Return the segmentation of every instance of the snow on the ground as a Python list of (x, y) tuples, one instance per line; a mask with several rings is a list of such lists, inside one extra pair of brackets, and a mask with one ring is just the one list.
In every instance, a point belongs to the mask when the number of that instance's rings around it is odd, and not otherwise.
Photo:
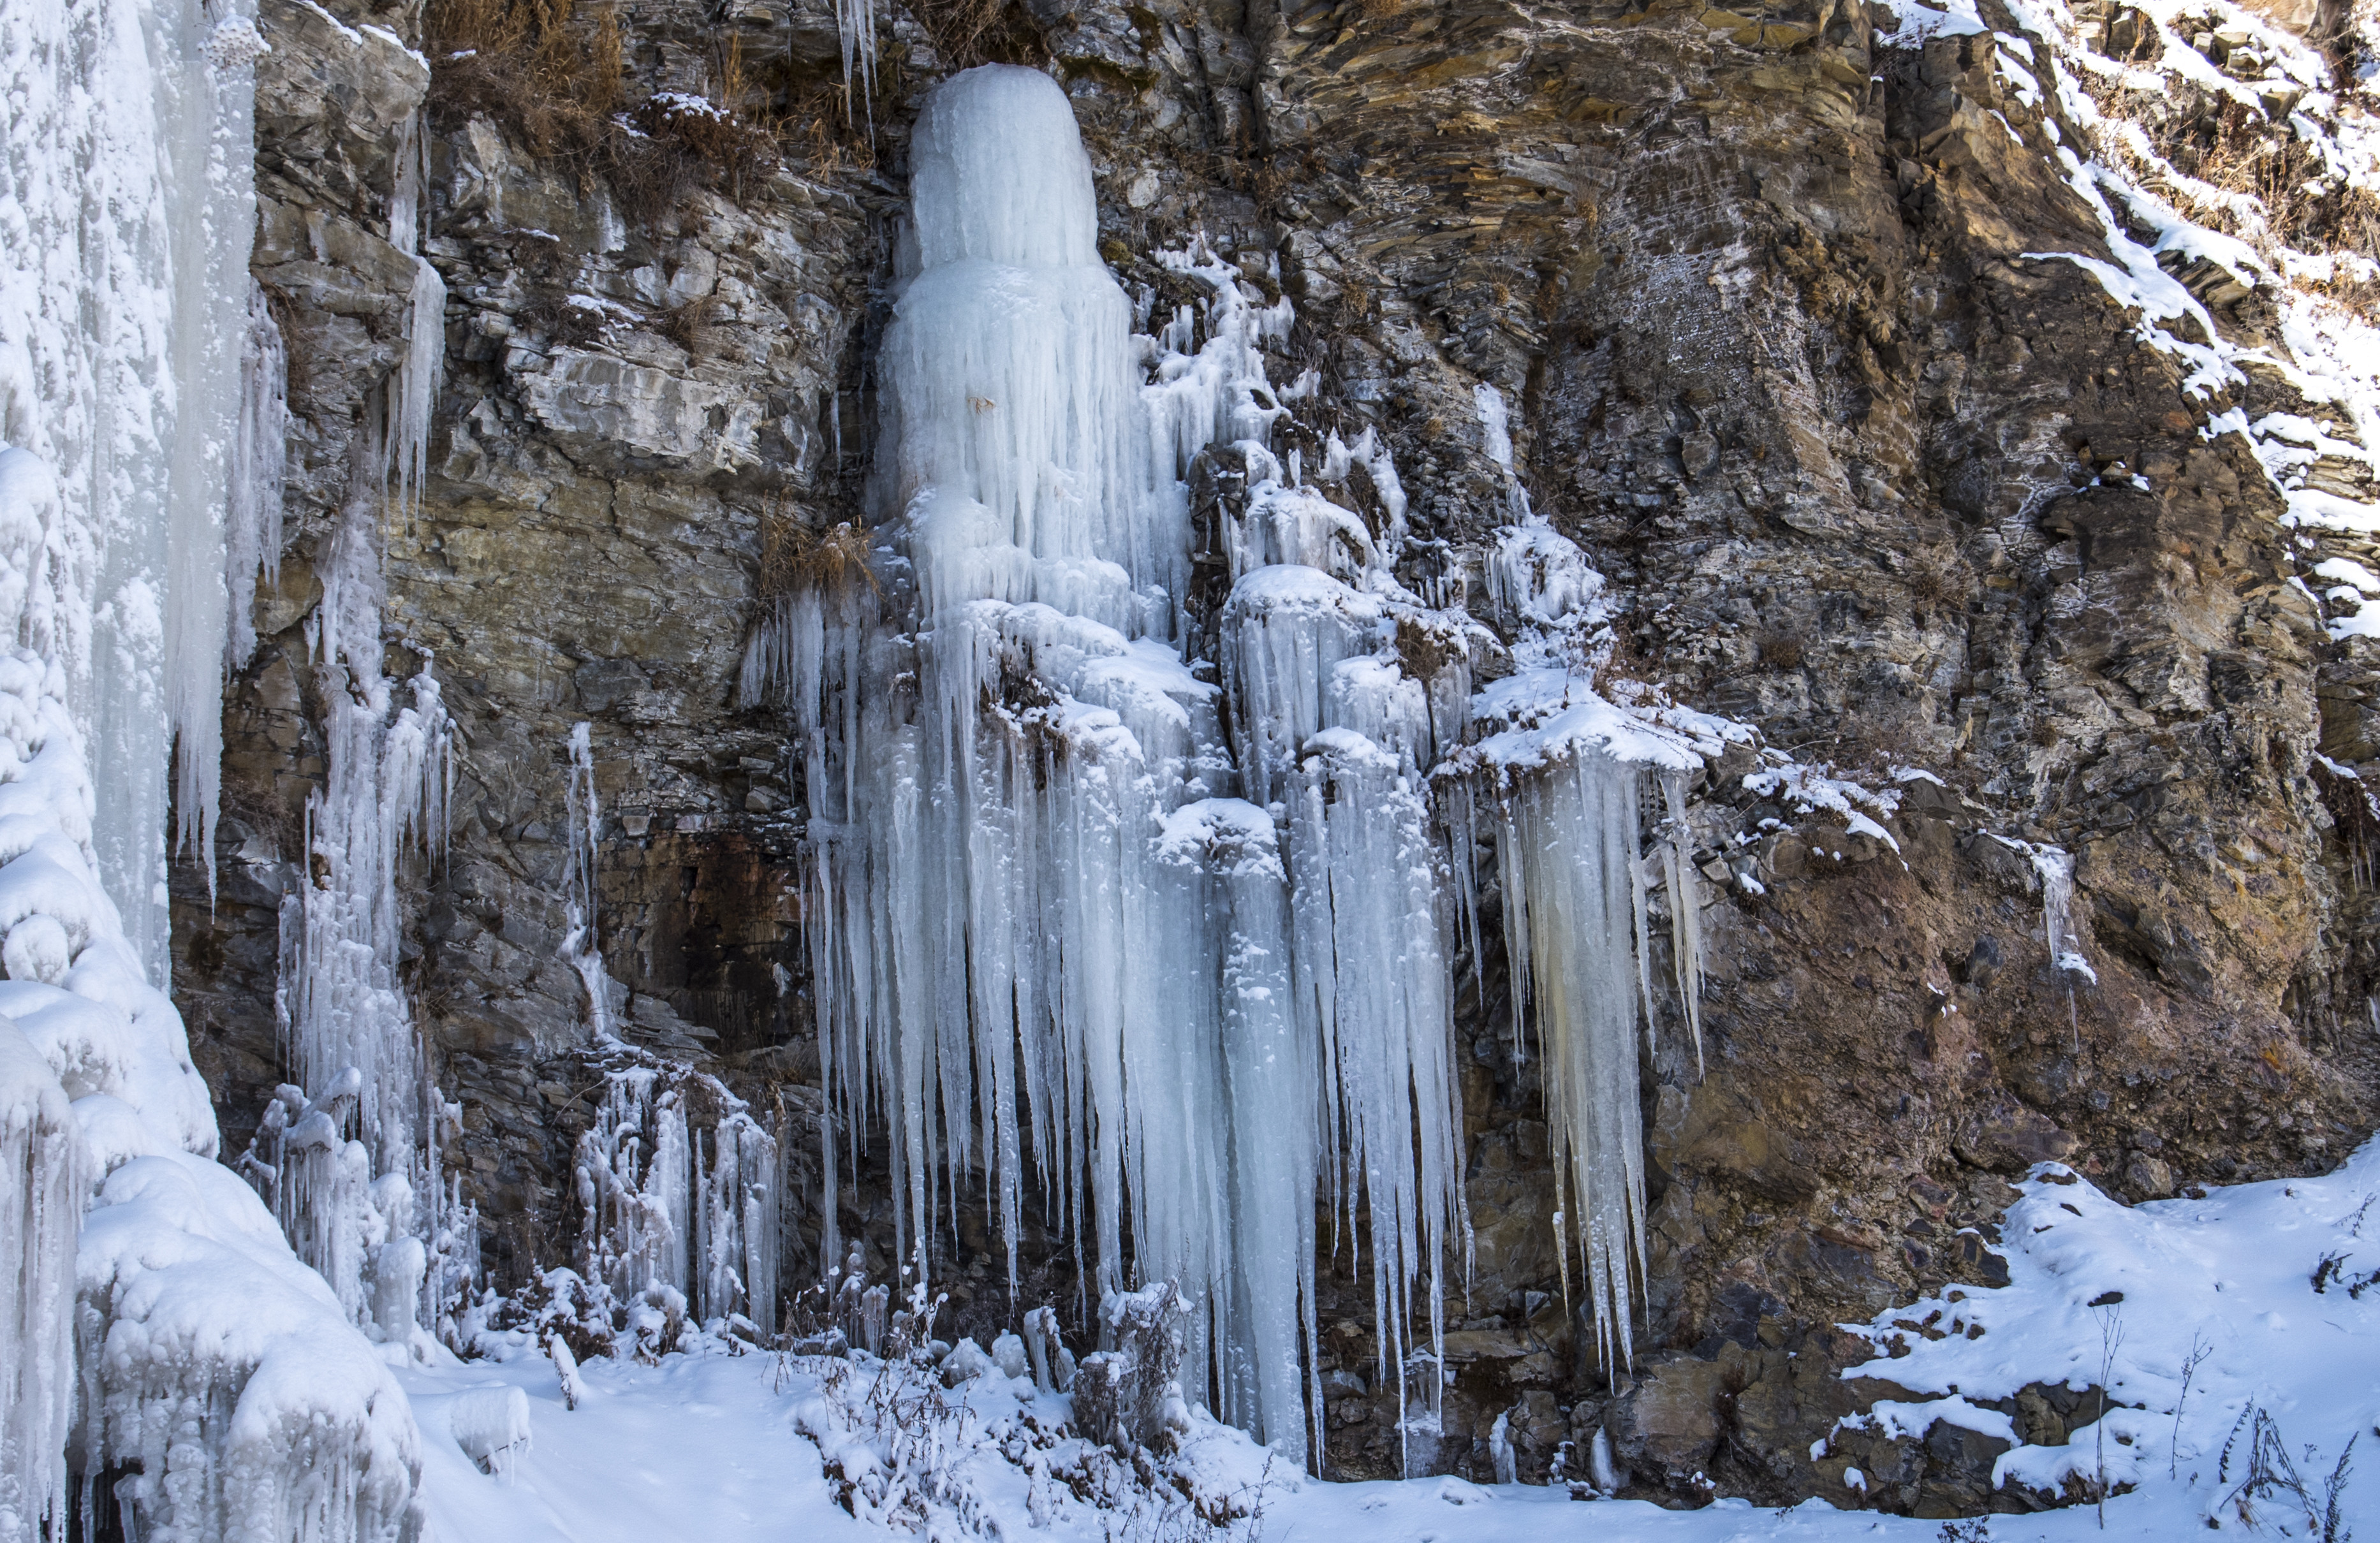
[[(1174, 1470), (1221, 1526), (1148, 1496), (1178, 1496), (1170, 1475), (1104, 1510), (1074, 1498), (1065, 1477), (1084, 1473), (1081, 1443), (1058, 1433), (1069, 1401), (990, 1369), (953, 1395), (938, 1434), (952, 1456), (927, 1476), (929, 1382), (919, 1373), (899, 1408), (910, 1442), (897, 1450), (856, 1429), (857, 1396), (878, 1364), (753, 1353), (671, 1355), (658, 1365), (589, 1364), (577, 1409), (565, 1409), (553, 1365), (540, 1356), (400, 1367), (427, 1449), (422, 1492), (437, 1536), (453, 1543), (633, 1543), (884, 1537), (835, 1502), (839, 1481), (905, 1464), (917, 1534), (938, 1537), (1220, 1539), (1260, 1543), (1362, 1538), (1366, 1543), (1535, 1543), (1565, 1538), (1708, 1543), (1737, 1539), (2178, 1538), (2218, 1529), (2258, 1537), (2321, 1537), (2325, 1483), (2350, 1437), (2361, 1455), (2380, 1448), (2380, 1285), (2356, 1290), (2380, 1263), (2380, 1140), (2326, 1177), (2275, 1181), (2129, 1209), (2056, 1164), (2038, 1169), (2001, 1223), (2011, 1283), (2003, 1289), (1959, 1288), (1866, 1325), (1882, 1358), (1846, 1374), (1884, 1377), (1925, 1397), (1880, 1412), (1916, 1430), (1935, 1417), (2006, 1429), (2006, 1416), (1966, 1401), (2003, 1398), (2037, 1380), (2092, 1387), (2110, 1368), (2107, 1440), (2086, 1424), (2062, 1448), (2019, 1447), (1999, 1464), (2008, 1478), (2051, 1488), (2069, 1474), (2136, 1487), (2107, 1500), (2104, 1533), (2093, 1506), (1947, 1524), (1835, 1509), (1817, 1500), (1780, 1512), (1726, 1499), (1693, 1513), (1623, 1500), (1574, 1501), (1562, 1488), (1475, 1485), (1457, 1478), (1354, 1484), (1306, 1482), (1239, 1434), (1196, 1416)], [(2251, 1477), (2259, 1411), (2272, 1421), (2265, 1458), (2287, 1457), (2308, 1498), (2268, 1488), (2242, 1513), (2235, 1492)], [(2340, 1495), (2341, 1531), (2380, 1532), (2380, 1477), (2350, 1476)], [(517, 1428), (509, 1389), (526, 1394), (528, 1440), (485, 1461)], [(2199, 1353), (2178, 1420), (2182, 1368)]]
[[(565, 1410), (553, 1364), (540, 1356), (409, 1367), (400, 1372), (424, 1439), (423, 1500), (433, 1537), (448, 1543), (653, 1543), (670, 1539), (722, 1543), (744, 1538), (820, 1540), (882, 1536), (838, 1509), (831, 1498), (817, 1446), (795, 1434), (790, 1418), (799, 1387), (785, 1384), (774, 1356), (673, 1355), (655, 1367), (596, 1360), (580, 1368), (584, 1394), (577, 1410)], [(467, 1454), (457, 1430), (477, 1435), (480, 1390), (512, 1390), (527, 1394), (529, 1440), (491, 1476)]]

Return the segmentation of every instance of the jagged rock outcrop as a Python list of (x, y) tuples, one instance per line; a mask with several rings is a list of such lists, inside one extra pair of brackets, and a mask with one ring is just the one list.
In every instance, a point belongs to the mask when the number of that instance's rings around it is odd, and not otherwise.
[[(461, 747), (449, 842), (416, 876), (410, 989), (466, 1132), (454, 1154), (487, 1219), (492, 1280), (566, 1257), (577, 1221), (567, 1166), (595, 1092), (572, 1076), (587, 992), (561, 952), (567, 735), (589, 722), (602, 820), (598, 923), (632, 1041), (712, 1070), (791, 1134), (796, 1181), (810, 1173), (820, 1108), (792, 857), (808, 811), (778, 720), (735, 705), (746, 631), (792, 550), (859, 512), (908, 102), (922, 83), (984, 55), (1049, 64), (1070, 87), (1099, 179), (1104, 256), (1165, 306), (1189, 297), (1148, 253), (1196, 230), (1299, 316), (1286, 350), (1320, 383), (1306, 427), (1382, 430), (1412, 502), (1407, 579), (1483, 598), (1479, 547), (1511, 508), (1475, 404), (1497, 387), (1534, 504), (1597, 560), (1621, 603), (1614, 668), (1878, 788), (1912, 766), (1895, 811), (1867, 824), (1747, 785), (1749, 750), (1713, 764), (1693, 807), (1707, 894), (1704, 1064), (1668, 1022), (1647, 1063), (1651, 1299), (1630, 1367), (1601, 1367), (1559, 1282), (1538, 1069), (1515, 1056), (1500, 947), (1458, 966), (1474, 1270), (1451, 1318), (1440, 1430), (1409, 1440), (1375, 1375), (1367, 1284), (1326, 1274), (1321, 1373), (1333, 1474), (1379, 1476), (1405, 1459), (1488, 1477), (1488, 1430), (1503, 1413), (1527, 1478), (1604, 1428), (1643, 1494), (1853, 1498), (1810, 1442), (1879, 1391), (1834, 1379), (1868, 1352), (1830, 1329), (1958, 1281), (1988, 1287), (2006, 1179), (2055, 1158), (2133, 1197), (2330, 1164), (2374, 1123), (2372, 804), (2354, 770), (2380, 759), (2376, 644), (2327, 625), (2355, 607), (2295, 581), (2323, 557), (2371, 558), (2357, 537), (2300, 538), (2245, 439), (2204, 431), (2222, 413), (2323, 415), (2278, 369), (2203, 395), (2082, 265), (2028, 253), (2109, 258), (2107, 230), (2056, 157), (2092, 134), (2052, 97), (2012, 91), (1990, 32), (1891, 46), (1883, 7), (1833, 0), (1740, 14), (1694, 5), (1072, 4), (893, 11), (873, 103), (844, 117), (832, 13), (679, 1), (566, 18), (552, 54), (581, 72), (624, 59), (623, 113), (656, 91), (711, 97), (777, 128), (765, 150), (637, 130), (649, 149), (541, 120), (536, 79), (510, 103), (471, 89), (457, 18), (504, 12), (267, 0), (255, 265), (292, 358), (291, 541), (226, 710), (226, 830), (212, 909), (202, 874), (177, 872), (177, 987), (234, 1150), (280, 1072), (272, 1009), (280, 896), (306, 880), (302, 808), (322, 761), (308, 630), (314, 558), (400, 343), (411, 264), (384, 237), (405, 128), (426, 102), (433, 259), (447, 285), (446, 377), (424, 502), (386, 526), (392, 647), (434, 658)], [(1861, 1459), (1872, 1502), (1948, 1515), (2021, 1501), (1988, 1492), (1989, 1461), (1949, 1437)], [(2003, 837), (2072, 852), (2075, 927), (2096, 978), (2058, 967), (2042, 929), (2044, 872)], [(2234, 342), (2272, 337), (2272, 300), (2222, 266), (2179, 268)], [(961, 1327), (1017, 1311), (965, 1209), (951, 1265)], [(2180, 100), (2135, 113), (2171, 146), (2280, 130)], [(2369, 471), (2336, 415), (2306, 473), (2342, 497), (2370, 496)], [(1024, 1294), (1073, 1309), (1073, 1265), (1054, 1237), (1029, 1246)], [(2135, 12), (2101, 6), (2096, 47), (2136, 56), (2161, 45)], [(890, 1231), (863, 1171), (842, 1228), (881, 1254)], [(787, 1279), (815, 1268), (820, 1228), (792, 1194)], [(1199, 496), (1231, 497), (1232, 467), (1214, 456)], [(2351, 47), (2351, 17), (2297, 23)]]

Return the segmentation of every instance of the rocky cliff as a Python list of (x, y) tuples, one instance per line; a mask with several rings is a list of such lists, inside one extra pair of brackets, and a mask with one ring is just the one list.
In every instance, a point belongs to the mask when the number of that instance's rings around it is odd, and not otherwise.
[[(626, 1039), (718, 1075), (778, 1127), (788, 1151), (786, 1280), (818, 1278), (818, 1068), (795, 865), (808, 808), (787, 724), (737, 690), (749, 629), (829, 530), (861, 517), (910, 106), (926, 85), (986, 58), (1047, 67), (1067, 86), (1098, 172), (1103, 254), (1127, 288), (1164, 310), (1199, 296), (1150, 254), (1201, 232), (1261, 297), (1294, 302), (1277, 378), (1315, 372), (1282, 436), (1316, 465), (1330, 431), (1380, 431), (1411, 502), (1403, 578), (1492, 617), (1480, 554), (1512, 506), (1478, 388), (1510, 403), (1511, 459), (1536, 509), (1588, 551), (1617, 599), (1611, 673), (1758, 730), (1700, 776), (1691, 809), (1705, 893), (1704, 1057), (1664, 1022), (1645, 1078), (1653, 1228), (1631, 1365), (1603, 1367), (1560, 1282), (1538, 1065), (1516, 1052), (1491, 863), (1481, 946), (1457, 966), (1473, 1259), (1451, 1313), (1441, 1432), (1409, 1453), (1372, 1367), (1371, 1294), (1337, 1260), (1322, 1281), (1330, 1473), (1369, 1477), (1408, 1464), (1488, 1478), (1500, 1414), (1529, 1479), (1603, 1428), (1642, 1494), (1824, 1498), (1946, 1516), (2053, 1500), (1990, 1490), (1988, 1440), (1949, 1430), (1813, 1461), (1812, 1440), (1883, 1388), (1834, 1376), (1869, 1352), (1831, 1329), (1961, 1282), (1990, 1286), (2006, 1178), (2057, 1158), (2129, 1197), (2329, 1166), (2374, 1125), (2380, 1030), (2370, 875), (2380, 660), (2356, 617), (2371, 578), (2372, 410), (2313, 368), (2312, 307), (2362, 322), (2380, 291), (2368, 253), (2380, 206), (2337, 157), (2365, 105), (2305, 73), (2354, 80), (2370, 18), (2346, 10), (1980, 6), (1961, 24), (1847, 0), (1731, 11), (1672, 3), (936, 1), (887, 11), (851, 86), (832, 10), (746, 0), (265, 2), (254, 267), (290, 355), (289, 541), (225, 709), (225, 821), (217, 874), (176, 873), (176, 989), (235, 1151), (285, 1075), (274, 1023), (281, 898), (308, 881), (304, 800), (325, 769), (312, 626), (323, 546), (400, 351), (413, 263), (386, 235), (411, 124), (427, 125), (430, 256), (446, 283), (445, 367), (424, 499), (384, 521), (393, 676), (431, 662), (458, 735), (450, 834), (409, 876), (406, 983), (464, 1134), (447, 1154), (481, 1208), (492, 1284), (571, 1258), (579, 1222), (570, 1153), (594, 1112), (585, 980), (563, 955), (569, 734), (588, 723), (600, 808), (596, 918)], [(1071, 1257), (1049, 1239), (1013, 1303), (978, 1221), (964, 1217), (947, 1260), (963, 1329), (1077, 1300)], [(840, 1224), (889, 1263), (888, 1202), (863, 1170)], [(1192, 480), (1206, 508), (1245, 493), (1245, 467), (1209, 452)], [(2019, 1427), (2062, 1431), (2071, 1395), (2042, 1390)], [(2062, 870), (2070, 858), (2070, 941), (2044, 927)]]

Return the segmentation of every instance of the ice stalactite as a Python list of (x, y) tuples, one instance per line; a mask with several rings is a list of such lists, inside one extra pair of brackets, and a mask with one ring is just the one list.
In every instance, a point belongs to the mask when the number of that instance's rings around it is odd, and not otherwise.
[[(1160, 257), (1210, 297), (1135, 339), (1133, 307), (1098, 259), (1092, 183), (1068, 103), (1048, 77), (996, 66), (957, 75), (929, 98), (913, 143), (913, 224), (902, 237), (901, 292), (880, 361), (885, 400), (869, 547), (855, 532), (764, 614), (747, 658), (745, 696), (783, 702), (802, 743), (810, 821), (804, 863), (822, 1067), (841, 1129), (830, 1134), (828, 1187), (873, 1118), (889, 1125), (905, 1255), (980, 1175), (1013, 1264), (1030, 1176), (1104, 1291), (1175, 1281), (1189, 1303), (1187, 1362), (1220, 1405), (1295, 1456), (1306, 1453), (1316, 1189), (1326, 1185), (1347, 1218), (1366, 1208), (1384, 1377), (1404, 1387), (1410, 1318), (1426, 1316), (1434, 1352), (1444, 1294), (1440, 1261), (1461, 1225), (1444, 911), (1424, 778), (1466, 721), (1461, 636), (1390, 577), (1402, 493), (1377, 437), (1329, 443), (1318, 481), (1367, 466), (1387, 514), (1377, 529), (1274, 456), (1269, 440), (1286, 409), (1264, 361), (1293, 319), (1203, 244)], [(1254, 486), (1217, 538), (1237, 588), (1222, 611), (1223, 677), (1255, 697), (1227, 730), (1201, 640), (1219, 618), (1192, 612), (1187, 470), (1212, 445), (1237, 454)]]
[(741, 1317), (747, 1330), (772, 1331), (777, 1289), (779, 1172), (777, 1142), (723, 1085), (705, 1074), (648, 1061), (609, 1072), (602, 1104), (577, 1147), (576, 1177), (582, 1211), (579, 1271), (628, 1311), (632, 1330), (643, 1313), (687, 1315), (705, 1325)]
[(1637, 771), (1596, 749), (1583, 748), (1533, 774), (1519, 776), (1499, 806), (1505, 934), (1519, 1018), (1534, 1028), (1553, 1143), (1564, 1282), (1570, 1270), (1570, 1235), (1576, 1234), (1589, 1271), (1599, 1349), (1607, 1359), (1627, 1346), (1632, 1278), (1642, 1271), (1644, 1195), (1635, 1034), (1640, 993), (1635, 960), (1641, 902), (1633, 867), (1639, 820)]
[(589, 994), (589, 1029), (597, 1045), (618, 1045), (616, 1007), (621, 990), (609, 975), (602, 957), (598, 922), (597, 864), (601, 817), (594, 780), (590, 724), (582, 722), (574, 726), (568, 747), (570, 759), (565, 794), (567, 851), (564, 881), (565, 929), (559, 954), (579, 976)]
[(74, 1389), (72, 1334), (76, 1246), (89, 1182), (67, 1094), (49, 1063), (13, 1024), (0, 1021), (0, 1543), (27, 1543), (44, 1535), (45, 1522), (62, 1533), (66, 1515), (65, 1450)]
[(258, 645), (252, 614), (259, 576), (277, 585), (285, 527), (285, 480), (289, 417), (286, 400), (287, 361), (283, 337), (261, 286), (251, 280), (241, 361), (237, 423), (229, 474), (225, 565), (229, 599), (226, 663), (234, 671), (246, 666)]
[(2074, 858), (2067, 850), (2054, 844), (2039, 844), (2029, 847), (2029, 856), (2043, 885), (2043, 936), (2057, 970), (2068, 976), (2079, 976), (2096, 985), (2097, 978), (2072, 928), (2070, 917), (2074, 881)]
[[(872, 134), (872, 94), (878, 49), (876, 0), (833, 0), (840, 43), (847, 116), (856, 116), (868, 125)], [(856, 93), (861, 103), (857, 115), (849, 114), (849, 98)]]
[[(1518, 627), (1513, 673), (1479, 695), (1480, 715), (1498, 728), (1463, 756), (1482, 775), (1494, 819), (1516, 1031), (1539, 1052), (1554, 1157), (1562, 1276), (1568, 1291), (1573, 1239), (1584, 1261), (1601, 1359), (1613, 1375), (1628, 1361), (1633, 1286), (1645, 1270), (1645, 1191), (1637, 1040), (1640, 1014), (1648, 1044), (1657, 1017), (1649, 924), (1657, 879), (1667, 913), (1675, 986), (1699, 1063), (1700, 898), (1685, 800), (1691, 776), (1740, 728), (1681, 711), (1627, 712), (1594, 689), (1606, 645), (1601, 579), (1579, 550), (1514, 497), (1521, 517), (1503, 531), (1485, 573), (1491, 603)], [(1652, 855), (1645, 853), (1643, 794), (1647, 778), (1658, 785), (1666, 818)], [(1492, 441), (1501, 432), (1500, 405), (1482, 390), (1482, 418)]]
[[(257, 209), (253, 182), (254, 62), (265, 48), (253, 22), (253, 0), (189, 8), (181, 19), (187, 49), (206, 63), (186, 74), (176, 102), (166, 176), (173, 237), (172, 369), (177, 395), (168, 470), (166, 536), (170, 565), (165, 588), (166, 705), (174, 743), (176, 839), (194, 850), (212, 882), (214, 833), (220, 805), (223, 703), (227, 642), (235, 628), (225, 552), (240, 439), (246, 343), (254, 283), (247, 272)], [(162, 905), (142, 944), (153, 978), (163, 983), (170, 972)]]
[(382, 431), (386, 477), (393, 479), (397, 511), (409, 522), (417, 509), (426, 474), (432, 417), (443, 374), (445, 286), (429, 258), (420, 252), (421, 223), (427, 213), (429, 139), (426, 120), (419, 115), (408, 123), (397, 152), (395, 183), (390, 204), (390, 243), (414, 261), (414, 275), (408, 298), (405, 348), (394, 375), (384, 387), (385, 425)]

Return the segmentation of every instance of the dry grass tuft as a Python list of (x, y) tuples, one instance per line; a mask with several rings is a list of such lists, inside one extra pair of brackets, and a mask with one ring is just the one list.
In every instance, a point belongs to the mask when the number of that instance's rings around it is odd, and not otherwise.
[(670, 310), (662, 319), (660, 329), (662, 334), (691, 355), (701, 355), (710, 351), (716, 342), (716, 329), (711, 323), (724, 304), (718, 295), (707, 295), (697, 298)]
[(1395, 645), (1403, 672), (1411, 678), (1427, 683), (1433, 680), (1462, 654), (1463, 645), (1460, 636), (1449, 628), (1434, 627), (1417, 618), (1401, 615), (1396, 620)]
[(832, 593), (853, 590), (864, 585), (873, 591), (880, 587), (868, 565), (868, 542), (864, 525), (846, 521), (822, 532), (804, 523), (794, 510), (781, 506), (765, 511), (762, 518), (759, 593), (763, 600), (803, 593)]
[(1050, 57), (1047, 43), (1022, 6), (1008, 0), (919, 0), (910, 7), (945, 71), (952, 72), (990, 62), (1038, 66)]
[(1972, 589), (1973, 575), (1955, 547), (1948, 542), (1938, 542), (1913, 553), (1905, 576), (1912, 597), (1920, 608), (1930, 611), (1955, 607)]
[(432, 64), (432, 106), (457, 116), (485, 114), (506, 127), (532, 154), (589, 153), (601, 147), (621, 102), (625, 57), (616, 14), (608, 6), (597, 12), (591, 28), (577, 19), (577, 0), (431, 0), (423, 20)]

